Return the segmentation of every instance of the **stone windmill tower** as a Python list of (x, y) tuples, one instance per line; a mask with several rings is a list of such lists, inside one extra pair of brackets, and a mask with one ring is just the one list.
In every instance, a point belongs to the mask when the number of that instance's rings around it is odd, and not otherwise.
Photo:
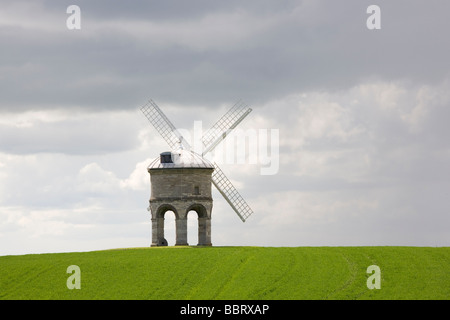
[(149, 100), (147, 104), (141, 107), (141, 110), (150, 122), (166, 141), (171, 149), (170, 153), (165, 151), (148, 166), (151, 184), (151, 193), (149, 210), (152, 216), (152, 246), (166, 246), (167, 242), (164, 237), (164, 214), (168, 211), (174, 211), (176, 218), (176, 245), (187, 245), (187, 213), (192, 210), (198, 213), (198, 245), (211, 246), (211, 214), (213, 201), (211, 194), (211, 183), (215, 186), (243, 222), (253, 213), (249, 206), (215, 162), (210, 162), (203, 157), (218, 145), (252, 110), (240, 102), (236, 104), (206, 132), (202, 138), (203, 150), (202, 156), (190, 150), (190, 146), (161, 110), (153, 101)]
[(151, 188), (150, 209), (152, 216), (152, 246), (159, 246), (168, 245), (164, 237), (164, 213), (169, 210), (174, 212), (176, 219), (176, 241), (175, 245), (188, 245), (187, 240), (187, 213), (192, 210), (198, 213), (198, 245), (205, 246), (211, 246), (211, 214), (213, 202), (211, 194), (211, 187), (212, 181), (211, 176), (214, 169), (213, 165), (208, 161), (195, 153), (181, 149), (173, 152), (164, 152), (148, 166), (151, 182)]

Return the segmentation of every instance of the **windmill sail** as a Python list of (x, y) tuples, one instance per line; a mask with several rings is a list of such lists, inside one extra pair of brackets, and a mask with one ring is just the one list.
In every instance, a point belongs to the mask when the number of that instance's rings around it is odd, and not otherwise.
[(215, 186), (229, 204), (244, 223), (253, 212), (249, 205), (246, 202), (223, 172), (217, 165), (216, 163), (213, 163), (214, 169), (212, 176), (212, 181)]
[(203, 155), (205, 155), (210, 151), (216, 147), (239, 123), (253, 110), (250, 108), (241, 101), (239, 101), (223, 116), (207, 131), (205, 133), (202, 138), (202, 143), (204, 148)]
[(175, 127), (157, 105), (151, 100), (149, 100), (148, 103), (141, 107), (140, 109), (150, 122), (165, 140), (167, 142), (171, 149), (175, 150), (179, 148), (181, 143), (186, 149), (190, 149), (190, 147), (186, 140), (182, 136)]

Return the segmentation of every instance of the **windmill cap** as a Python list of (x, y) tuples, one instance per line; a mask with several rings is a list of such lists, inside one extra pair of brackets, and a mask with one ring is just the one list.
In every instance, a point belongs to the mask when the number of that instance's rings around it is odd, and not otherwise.
[(214, 168), (213, 164), (195, 152), (182, 149), (178, 149), (178, 150), (170, 152), (162, 152), (159, 157), (155, 158), (148, 167), (148, 169), (153, 169), (176, 168)]

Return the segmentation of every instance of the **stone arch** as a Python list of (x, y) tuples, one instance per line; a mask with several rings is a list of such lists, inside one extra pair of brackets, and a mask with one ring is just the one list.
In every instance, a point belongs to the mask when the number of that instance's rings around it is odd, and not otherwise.
[(164, 218), (164, 216), (167, 211), (171, 211), (174, 212), (176, 219), (180, 218), (177, 210), (173, 205), (167, 204), (163, 204), (159, 206), (156, 211), (156, 217), (154, 218)]
[(189, 211), (195, 211), (198, 216), (198, 246), (212, 246), (211, 239), (211, 212), (202, 204), (198, 203), (194, 203), (187, 208), (185, 213), (186, 217)]
[(197, 203), (194, 203), (187, 208), (186, 212), (186, 216), (189, 211), (195, 211), (197, 214), (199, 219), (200, 218), (207, 218), (208, 216), (207, 210), (205, 206), (201, 204)]
[(168, 246), (167, 240), (164, 237), (164, 216), (167, 211), (172, 211), (175, 215), (175, 225), (176, 233), (175, 246), (181, 246), (188, 245), (187, 232), (187, 215), (189, 211), (196, 211), (198, 218), (198, 246), (211, 246), (211, 219), (212, 201), (208, 201), (204, 203), (197, 202), (197, 201), (188, 205), (183, 201), (177, 201), (171, 204), (165, 202), (161, 203), (151, 202), (150, 206), (152, 217), (152, 246)]
[[(174, 205), (164, 203), (156, 206), (151, 204), (152, 222), (152, 241), (151, 246), (166, 246), (169, 244), (165, 238), (164, 233), (164, 216), (167, 211), (172, 211), (175, 216), (175, 220), (178, 221), (179, 216), (178, 211)], [(177, 228), (177, 223), (174, 227)]]
[[(207, 218), (207, 212), (206, 208), (202, 204), (194, 203), (189, 206), (186, 210), (185, 214), (187, 219), (187, 237), (190, 243), (195, 241), (198, 245), (200, 242), (200, 218)], [(193, 220), (196, 218), (195, 225)], [(192, 212), (196, 213), (195, 216)]]

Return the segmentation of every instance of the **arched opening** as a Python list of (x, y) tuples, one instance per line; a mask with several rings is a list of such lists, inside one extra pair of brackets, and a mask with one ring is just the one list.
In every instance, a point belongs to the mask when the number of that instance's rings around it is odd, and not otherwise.
[[(187, 223), (188, 231), (188, 242), (192, 245), (210, 245), (210, 221), (208, 217), (206, 208), (201, 204), (194, 204), (189, 207), (187, 211), (187, 215), (188, 219)], [(192, 217), (196, 217), (198, 219), (193, 219)]]
[(192, 210), (189, 210), (187, 214), (187, 237), (188, 243), (192, 245), (196, 245), (198, 242), (198, 215), (196, 211)]
[(173, 206), (169, 205), (163, 205), (158, 208), (155, 219), (157, 220), (156, 229), (157, 227), (156, 238), (158, 238), (153, 240), (159, 246), (175, 245), (176, 239), (176, 223), (175, 223), (177, 215), (177, 211)]
[(176, 241), (176, 225), (175, 221), (176, 217), (175, 212), (171, 210), (167, 210), (163, 215), (164, 219), (164, 238), (166, 239), (168, 247), (169, 246), (174, 246)]

